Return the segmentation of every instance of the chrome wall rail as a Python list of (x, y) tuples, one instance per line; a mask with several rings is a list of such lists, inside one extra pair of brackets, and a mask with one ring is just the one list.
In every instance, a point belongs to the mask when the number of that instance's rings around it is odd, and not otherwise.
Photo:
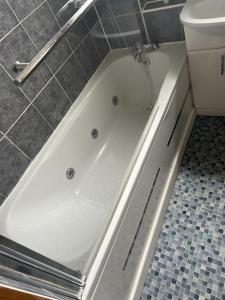
[(72, 6), (73, 7), (76, 9), (78, 9), (87, 1), (85, 0), (68, 0), (62, 8), (57, 12), (57, 16), (59, 16), (65, 12), (63, 11), (65, 11)]
[(55, 35), (45, 46), (33, 59), (17, 76), (14, 80), (15, 84), (20, 85), (28, 78), (37, 67), (46, 57), (52, 50), (61, 39), (71, 27), (73, 24), (80, 20), (82, 16), (97, 0), (86, 0), (84, 4), (81, 7), (65, 25), (58, 31)]

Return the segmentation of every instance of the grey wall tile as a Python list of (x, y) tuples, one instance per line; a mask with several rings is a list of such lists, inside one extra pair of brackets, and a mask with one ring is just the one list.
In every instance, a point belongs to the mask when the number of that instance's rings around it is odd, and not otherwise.
[(0, 0), (0, 39), (1, 39), (12, 29), (19, 23), (8, 5), (5, 1), (6, 0)]
[(137, 0), (122, 0), (124, 1), (118, 0), (108, 0), (109, 5), (110, 5), (114, 15), (117, 16), (121, 15), (130, 14), (135, 12), (139, 12), (139, 9)]
[(98, 67), (100, 63), (100, 58), (96, 50), (92, 40), (89, 35), (88, 35), (84, 41), (82, 42), (80, 46), (75, 53), (78, 60), (85, 72), (88, 77), (88, 79), (92, 76)]
[(60, 13), (59, 12), (62, 7), (69, 1), (67, 0), (48, 0), (48, 2), (56, 17), (61, 26), (65, 24), (74, 14), (77, 10), (75, 5), (74, 7), (74, 3), (70, 3), (70, 4), (67, 8), (67, 9)]
[[(98, 14), (100, 18), (105, 32), (111, 48), (114, 49), (126, 47), (125, 42), (120, 38), (114, 37), (112, 38), (108, 36), (111, 34), (117, 34), (119, 31), (118, 26), (115, 21), (114, 17), (112, 14), (112, 10), (110, 10), (110, 7), (106, 1), (107, 0), (99, 0), (96, 4), (96, 8), (98, 12)], [(101, 32), (101, 28), (96, 26), (96, 30)]]
[[(100, 23), (99, 25), (99, 21), (92, 29), (90, 32), (90, 35), (95, 44), (99, 54), (102, 60), (104, 59), (109, 52), (110, 50), (108, 43), (105, 37), (105, 35), (102, 29)], [(97, 33), (99, 34), (96, 34)]]
[(37, 98), (34, 103), (35, 105), (51, 125), (53, 128), (57, 128), (56, 127), (62, 119), (70, 107), (71, 105), (70, 101), (68, 99), (56, 80), (53, 78)]
[[(30, 62), (37, 53), (35, 48), (30, 39), (22, 27), (23, 26), (18, 26), (1, 42), (0, 47), (0, 62), (5, 68), (12, 77), (16, 76), (12, 69), (14, 62), (18, 60), (22, 62)], [(23, 90), (31, 100), (33, 99), (44, 85), (51, 77), (50, 71), (44, 61), (33, 73), (25, 82), (22, 86)], [(57, 63), (55, 63), (55, 67), (57, 67)], [(51, 62), (53, 65), (53, 58)], [(58, 61), (59, 64), (61, 58)], [(54, 56), (57, 57), (58, 55)]]
[(89, 30), (89, 32), (98, 21), (98, 17), (94, 7), (91, 7), (85, 15), (84, 20)]
[(22, 116), (10, 131), (9, 130), (8, 136), (23, 152), (33, 159), (40, 150), (51, 134), (52, 130), (47, 123), (35, 109), (31, 105), (26, 112)]
[(185, 2), (185, 0), (170, 0), (169, 3), (170, 4), (165, 3), (162, 1), (155, 1), (157, 2), (152, 1), (148, 1), (145, 6), (144, 9), (147, 10), (156, 8), (165, 7), (169, 5), (174, 5), (181, 4)]
[(104, 59), (105, 57), (108, 53), (110, 49), (104, 33), (103, 30), (102, 26), (98, 18), (96, 11), (94, 7), (92, 7), (85, 16), (84, 20), (89, 30), (89, 33), (95, 44), (99, 54), (100, 54), (101, 59)]
[(55, 19), (53, 14), (50, 9), (47, 3), (45, 3), (40, 7), (22, 23), (34, 43), (37, 47), (39, 49), (43, 48), (50, 39), (56, 34), (59, 29), (59, 27)]
[(69, 96), (71, 101), (74, 102), (86, 84), (87, 82), (86, 78), (77, 61), (74, 56), (71, 56), (71, 57), (62, 67), (56, 74), (56, 76), (62, 86), (66, 92)]
[(52, 9), (55, 14), (69, 1), (67, 0), (47, 0)]
[(63, 38), (50, 53), (47, 58), (46, 61), (48, 64), (53, 73), (55, 73), (67, 58), (72, 52), (72, 51), (66, 39), (64, 38)]
[[(147, 43), (147, 39), (144, 26), (143, 21), (140, 14), (140, 11), (137, 0), (126, 0), (122, 1), (116, 0), (107, 0), (105, 6), (103, 0), (102, 0), (101, 10), (97, 7), (99, 10), (99, 14), (101, 18), (103, 25), (105, 31), (109, 41), (112, 49), (118, 48), (122, 48), (131, 47), (138, 41), (145, 43)], [(132, 35), (128, 34), (124, 34), (135, 30), (139, 30), (139, 32)], [(112, 37), (111, 34), (117, 34), (117, 36)], [(110, 17), (106, 17), (107, 15), (106, 11)]]
[(7, 74), (5, 72), (1, 66), (0, 67), (0, 129), (2, 132), (6, 132), (9, 128), (16, 120), (19, 116), (24, 110), (27, 106), (29, 102), (25, 97), (23, 93), (18, 89)]
[(120, 30), (120, 31), (122, 34), (127, 33), (131, 33), (136, 31), (137, 33), (130, 35), (125, 35), (124, 38), (126, 42), (129, 47), (133, 46), (137, 41), (143, 42), (143, 44), (146, 40), (146, 38), (144, 36), (144, 31), (141, 23), (141, 19), (139, 15), (139, 14), (134, 13), (136, 14), (123, 15), (123, 16), (116, 17), (116, 21)]
[(44, 1), (42, 0), (31, 0), (33, 1), (27, 0), (8, 0), (8, 1), (15, 13), (17, 17), (21, 20), (27, 16), (30, 13), (39, 5)]
[[(112, 38), (111, 39), (110, 35), (114, 35), (119, 32), (119, 31), (116, 26), (114, 21), (113, 18), (105, 18), (107, 19), (102, 19), (102, 24), (106, 35), (110, 44), (110, 47), (113, 49), (124, 47), (125, 47), (125, 43), (124, 41), (122, 45), (120, 39), (116, 37)], [(96, 31), (101, 34), (101, 29), (100, 27), (96, 27)]]
[(77, 48), (82, 40), (83, 40), (88, 33), (87, 27), (86, 26), (83, 20), (82, 20), (78, 23), (73, 25), (69, 31), (67, 32), (66, 36), (73, 50)]
[(30, 160), (12, 144), (5, 138), (0, 142), (0, 171), (1, 169), (0, 178), (0, 193), (7, 196), (9, 193), (13, 188), (20, 178), (28, 166), (30, 162)]
[(75, 6), (74, 5), (70, 5), (69, 9), (65, 10), (63, 13), (59, 14), (56, 15), (58, 21), (61, 26), (63, 26), (69, 19), (73, 17), (73, 16), (76, 12), (77, 10)]
[(175, 41), (181, 41), (182, 39), (181, 29), (179, 16), (180, 12), (179, 6), (175, 8), (167, 9), (166, 10), (154, 11), (144, 14), (146, 25), (149, 33), (150, 39), (152, 42), (163, 43)]
[(7, 197), (0, 194), (0, 207), (2, 203), (3, 205), (3, 203), (5, 199)]
[(37, 51), (26, 33), (22, 27), (23, 26), (17, 26), (0, 44), (0, 62), (5, 68), (12, 77), (16, 76), (12, 69), (13, 65), (15, 61), (28, 62), (37, 54)]
[(98, 12), (99, 16), (101, 19), (108, 18), (112, 17), (108, 6), (106, 2), (106, 0), (98, 0), (96, 3), (96, 8)]
[(42, 62), (38, 67), (21, 86), (22, 89), (26, 94), (29, 98), (31, 100), (35, 99), (34, 98), (43, 87), (50, 79), (52, 75), (50, 71), (45, 62)]

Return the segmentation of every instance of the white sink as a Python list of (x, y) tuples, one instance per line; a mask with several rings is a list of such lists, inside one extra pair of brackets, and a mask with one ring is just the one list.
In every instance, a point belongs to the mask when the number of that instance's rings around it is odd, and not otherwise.
[(225, 0), (187, 0), (187, 2), (184, 7), (181, 14), (181, 20), (184, 25), (194, 27), (200, 26), (204, 27), (225, 25)]
[(202, 50), (206, 50), (218, 48), (225, 48), (225, 0), (187, 0), (181, 13), (180, 19), (184, 26), (184, 28), (187, 46), (188, 51)]

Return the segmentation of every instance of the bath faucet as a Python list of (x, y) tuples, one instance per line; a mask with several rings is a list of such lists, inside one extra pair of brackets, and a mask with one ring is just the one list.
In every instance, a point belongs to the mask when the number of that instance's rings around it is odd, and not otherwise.
[(138, 63), (142, 63), (146, 65), (150, 64), (150, 61), (146, 54), (146, 48), (149, 51), (155, 51), (159, 49), (159, 45), (158, 45), (154, 43), (149, 46), (148, 45), (145, 49), (145, 46), (139, 42), (138, 41), (132, 49), (132, 53), (134, 58)]

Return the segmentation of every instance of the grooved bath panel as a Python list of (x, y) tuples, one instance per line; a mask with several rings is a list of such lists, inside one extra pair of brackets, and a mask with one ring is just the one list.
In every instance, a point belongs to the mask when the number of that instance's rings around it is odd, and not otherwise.
[[(13, 79), (16, 75), (12, 70), (13, 63), (17, 60), (28, 63), (54, 35), (67, 20), (77, 11), (74, 7), (60, 16), (56, 13), (68, 0), (36, 0), (32, 1), (26, 0), (0, 0), (0, 206), (17, 183), (30, 163), (34, 159), (77, 98), (99, 65), (108, 53), (110, 49), (94, 6), (85, 14), (78, 24), (74, 25), (71, 29), (48, 56), (25, 82), (22, 86), (18, 87), (13, 83)], [(98, 25), (101, 39), (92, 35), (92, 29)], [(86, 46), (90, 47), (87, 52)]]

